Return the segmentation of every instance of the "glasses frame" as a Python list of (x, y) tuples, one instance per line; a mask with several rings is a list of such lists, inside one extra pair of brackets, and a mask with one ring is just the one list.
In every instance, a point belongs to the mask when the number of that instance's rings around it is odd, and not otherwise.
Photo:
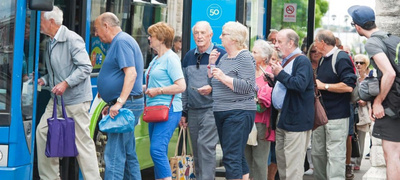
[(200, 53), (202, 54), (198, 54), (197, 57), (196, 68), (199, 69), (202, 57), (203, 57), (204, 53)]
[(353, 20), (351, 23), (352, 28), (353, 27), (355, 27), (356, 23), (355, 24)]
[(357, 65), (360, 64), (358, 65), (363, 65), (367, 63), (363, 62), (355, 62), (357, 61), (354, 62), (356, 66)]

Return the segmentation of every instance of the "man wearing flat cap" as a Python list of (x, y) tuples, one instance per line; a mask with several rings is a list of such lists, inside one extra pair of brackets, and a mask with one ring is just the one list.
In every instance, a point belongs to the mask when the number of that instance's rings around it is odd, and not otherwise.
[(381, 39), (388, 38), (388, 33), (378, 29), (375, 23), (375, 12), (369, 7), (356, 5), (349, 8), (348, 12), (351, 16), (353, 20), (352, 24), (360, 36), (364, 36), (368, 39), (365, 48), (372, 61), (374, 68), (378, 70), (378, 77), (380, 80), (380, 92), (373, 102), (372, 111), (369, 118), (375, 119), (375, 123), (372, 135), (377, 138), (382, 139), (382, 145), (387, 168), (386, 172), (387, 176), (387, 179), (398, 179), (400, 176), (400, 131), (398, 130), (400, 126), (400, 117), (391, 117), (385, 113), (388, 107), (388, 100), (392, 98), (396, 95), (392, 88), (396, 75), (396, 73), (391, 64), (386, 53), (388, 49)]

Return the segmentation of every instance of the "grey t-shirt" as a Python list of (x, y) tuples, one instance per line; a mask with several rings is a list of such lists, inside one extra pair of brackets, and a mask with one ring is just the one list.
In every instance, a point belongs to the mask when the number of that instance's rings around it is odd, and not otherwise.
[(386, 47), (385, 45), (379, 37), (375, 37), (375, 35), (380, 36), (387, 36), (388, 33), (384, 31), (378, 30), (380, 31), (373, 32), (371, 36), (367, 41), (365, 47), (365, 48), (367, 52), (369, 57), (371, 58), (375, 55), (382, 52), (385, 53), (386, 51)]

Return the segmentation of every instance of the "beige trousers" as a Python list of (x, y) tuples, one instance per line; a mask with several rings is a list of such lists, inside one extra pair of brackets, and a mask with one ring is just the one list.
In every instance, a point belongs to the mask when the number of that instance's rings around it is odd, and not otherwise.
[[(89, 131), (90, 120), (88, 112), (90, 106), (90, 102), (86, 102), (78, 104), (65, 106), (66, 112), (68, 117), (72, 117), (75, 121), (75, 133), (76, 137), (75, 141), (79, 155), (77, 156), (77, 160), (83, 176), (85, 180), (97, 180), (101, 179), (99, 172), (98, 163), (94, 143), (90, 136), (90, 129)], [(47, 180), (51, 180), (60, 179), (59, 174), (59, 158), (48, 158), (45, 154), (46, 145), (48, 128), (47, 119), (52, 116), (53, 110), (53, 99), (51, 98), (41, 119), (36, 131), (37, 154), (38, 162), (38, 167), (40, 179)], [(60, 104), (57, 108), (57, 113), (58, 117), (62, 117), (62, 112)]]
[(294, 132), (288, 131), (278, 128), (276, 130), (276, 157), (279, 175), (281, 180), (302, 180), (304, 172), (304, 164), (306, 152), (310, 138), (311, 134), (311, 130), (298, 132)]

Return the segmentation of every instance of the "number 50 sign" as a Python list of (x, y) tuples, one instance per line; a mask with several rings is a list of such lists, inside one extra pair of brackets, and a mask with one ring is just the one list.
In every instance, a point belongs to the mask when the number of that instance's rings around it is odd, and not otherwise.
[(207, 14), (208, 18), (210, 18), (212, 20), (217, 20), (221, 17), (222, 13), (222, 7), (217, 4), (212, 4), (208, 6), (207, 10)]

